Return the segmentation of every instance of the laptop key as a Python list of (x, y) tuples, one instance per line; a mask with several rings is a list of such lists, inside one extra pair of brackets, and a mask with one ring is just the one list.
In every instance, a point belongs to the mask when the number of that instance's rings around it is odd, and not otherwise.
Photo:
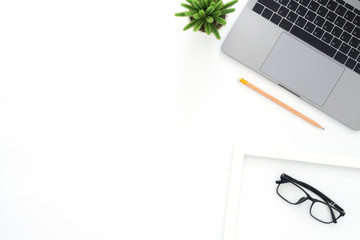
[(295, 24), (301, 28), (304, 27), (307, 21), (303, 18), (299, 16), (295, 22)]
[(360, 38), (360, 28), (356, 27), (352, 33), (355, 37)]
[(278, 1), (281, 5), (286, 6), (289, 2), (291, 0), (280, 0)]
[(345, 63), (347, 59), (346, 55), (345, 55), (342, 53), (338, 51), (335, 56), (334, 59), (341, 63), (342, 64), (344, 64)]
[(329, 44), (333, 38), (333, 36), (326, 32), (325, 33), (321, 39), (325, 42)]
[(347, 43), (347, 41), (348, 43), (351, 38), (351, 35), (348, 33), (347, 32), (343, 32), (343, 33), (340, 38), (341, 40)]
[(300, 16), (304, 16), (306, 14), (307, 10), (304, 6), (301, 5), (297, 8), (296, 13), (299, 14)]
[(335, 23), (335, 25), (339, 26), (341, 29), (343, 27), (346, 21), (346, 20), (339, 16), (338, 16), (334, 23)]
[(360, 40), (354, 37), (353, 36), (349, 42), (349, 46), (350, 45), (355, 48), (357, 48), (359, 46), (360, 42)]
[(341, 5), (344, 5), (345, 3), (345, 1), (341, 0), (334, 0)]
[(334, 22), (337, 16), (334, 12), (330, 11), (329, 11), (325, 18), (329, 21), (332, 22)]
[(334, 24), (340, 27), (341, 29), (343, 27), (346, 22), (347, 21), (343, 18), (339, 16), (338, 16), (334, 22)]
[(353, 19), (353, 23), (357, 26), (360, 27), (360, 16), (356, 16), (354, 20)]
[(329, 32), (331, 32), (332, 28), (333, 30), (334, 25), (328, 21), (326, 21), (322, 28), (326, 31)]
[(279, 25), (281, 27), (285, 30), (288, 31), (290, 30), (293, 24), (287, 20), (286, 19), (282, 19)]
[(344, 18), (351, 22), (355, 17), (355, 14), (349, 10), (348, 10), (344, 16)]
[(294, 23), (298, 16), (296, 13), (292, 12), (291, 12), (287, 15), (286, 19), (293, 23)]
[(316, 16), (316, 14), (310, 10), (305, 14), (305, 17), (307, 20), (312, 22), (315, 18)]
[(322, 5), (326, 6), (326, 5), (328, 1), (329, 0), (318, 0), (318, 4), (319, 3)]
[(358, 58), (356, 57), (358, 57), (360, 52), (357, 50), (353, 48), (349, 51), (349, 54), (348, 54), (351, 58), (356, 59)]
[(299, 3), (304, 6), (306, 7), (306, 5), (307, 7), (310, 2), (310, 0), (299, 0)]
[(265, 7), (260, 4), (258, 3), (257, 2), (253, 8), (253, 11), (259, 14), (261, 14), (264, 8)]
[(319, 7), (319, 4), (317, 2), (313, 1), (311, 1), (308, 6), (308, 10), (309, 9), (315, 12), (316, 12)]
[(351, 10), (354, 10), (354, 7), (351, 5), (347, 3), (345, 3), (345, 7)]
[(335, 26), (331, 33), (335, 36), (337, 37), (341, 37), (340, 36), (342, 33), (343, 32), (339, 27)]
[(345, 66), (351, 69), (353, 69), (356, 64), (356, 61), (350, 58), (348, 58), (347, 62), (346, 60)]
[(289, 10), (282, 6), (278, 11), (278, 14), (283, 17), (286, 17), (289, 12)]
[(341, 6), (338, 6), (336, 10), (335, 11), (336, 13), (342, 16), (344, 16), (344, 15), (346, 12), (347, 11), (345, 7)]
[(312, 32), (315, 28), (316, 26), (313, 24), (309, 22), (305, 25), (304, 29), (308, 32), (311, 33), (312, 33)]
[(271, 19), (269, 18), (271, 17), (273, 12), (269, 9), (267, 8), (265, 8), (261, 15), (265, 18), (267, 19)]
[(297, 11), (296, 10), (299, 5), (299, 4), (292, 0), (291, 0), (287, 6), (287, 8), (288, 8), (293, 11)]
[(274, 13), (270, 20), (272, 22), (276, 24), (280, 24), (279, 23), (281, 20), (282, 19), (281, 16), (277, 15), (279, 14)]
[(320, 16), (325, 17), (329, 10), (324, 7), (325, 6), (320, 6), (320, 7), (317, 11), (317, 12)]
[(354, 71), (358, 73), (359, 75), (360, 73), (360, 65), (358, 62), (354, 69)]
[(345, 22), (347, 23), (345, 24), (343, 29), (348, 32), (351, 33), (352, 31), (355, 27), (356, 26), (349, 22)]
[(321, 38), (324, 33), (324, 30), (323, 30), (318, 27), (317, 26), (313, 33), (313, 35), (319, 38)]
[(348, 53), (350, 49), (350, 46), (345, 43), (343, 43), (340, 48), (339, 50), (343, 53), (345, 54), (349, 54)]
[(305, 42), (322, 52), (331, 57), (335, 56), (336, 50), (324, 42), (319, 39), (318, 39), (307, 32), (300, 28), (295, 25), (291, 30), (290, 33), (291, 33)]
[(338, 6), (338, 4), (334, 1), (330, 0), (327, 5), (327, 8), (333, 11), (335, 11), (335, 10)]
[(339, 48), (341, 44), (341, 40), (340, 40), (337, 38), (333, 38), (333, 40), (331, 42), (331, 46), (335, 48), (336, 49), (338, 49)]
[(324, 25), (325, 19), (319, 16), (317, 16), (314, 21), (314, 24), (320, 27), (322, 27), (323, 23)]
[(280, 9), (280, 4), (272, 0), (258, 0), (258, 2), (262, 4), (266, 7), (275, 12), (278, 11), (279, 7)]

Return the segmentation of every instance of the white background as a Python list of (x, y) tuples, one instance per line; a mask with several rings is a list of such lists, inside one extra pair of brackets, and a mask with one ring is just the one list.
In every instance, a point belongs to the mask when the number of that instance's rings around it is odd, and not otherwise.
[[(221, 239), (222, 235), (231, 158), (233, 144), (240, 141), (253, 146), (270, 146), (360, 156), (360, 132), (355, 132), (250, 70), (221, 52), (221, 44), (245, 2), (236, 4), (237, 11), (228, 17), (228, 25), (221, 31), (222, 41), (190, 31), (183, 32), (187, 19), (174, 17), (174, 13), (185, 10), (180, 5), (183, 1), (150, 1), (78, 0), (46, 1), (0, 0), (0, 239), (128, 239), (165, 239), (210, 240)], [(326, 130), (318, 129), (273, 103), (240, 83), (237, 77), (243, 77), (321, 124)]]

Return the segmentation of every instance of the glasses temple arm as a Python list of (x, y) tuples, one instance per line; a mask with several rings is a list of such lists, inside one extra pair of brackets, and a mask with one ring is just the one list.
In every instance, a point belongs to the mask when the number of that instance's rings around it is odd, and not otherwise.
[(303, 182), (293, 179), (293, 181), (306, 188), (310, 190), (319, 196), (324, 200), (334, 207), (342, 212), (344, 212), (345, 211), (332, 200), (324, 194), (315, 188)]

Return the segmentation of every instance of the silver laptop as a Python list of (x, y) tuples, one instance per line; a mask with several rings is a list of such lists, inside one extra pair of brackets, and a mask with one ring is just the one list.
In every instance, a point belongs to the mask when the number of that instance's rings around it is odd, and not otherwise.
[(249, 0), (224, 42), (221, 49), (229, 55), (300, 97), (311, 104), (354, 130), (360, 130), (360, 2), (355, 0)]

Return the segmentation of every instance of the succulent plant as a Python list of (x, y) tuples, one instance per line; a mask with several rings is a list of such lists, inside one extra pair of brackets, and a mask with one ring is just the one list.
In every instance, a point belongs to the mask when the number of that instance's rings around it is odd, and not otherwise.
[(209, 35), (213, 33), (217, 39), (221, 39), (218, 29), (223, 25), (227, 23), (225, 19), (226, 14), (230, 13), (235, 11), (235, 8), (229, 8), (239, 1), (237, 0), (233, 0), (225, 4), (220, 0), (185, 0), (190, 4), (183, 3), (180, 5), (187, 9), (187, 11), (183, 12), (176, 13), (175, 16), (186, 17), (190, 17), (190, 22), (184, 27), (184, 31), (189, 29), (193, 27), (193, 30), (196, 31), (200, 30), (205, 32)]

